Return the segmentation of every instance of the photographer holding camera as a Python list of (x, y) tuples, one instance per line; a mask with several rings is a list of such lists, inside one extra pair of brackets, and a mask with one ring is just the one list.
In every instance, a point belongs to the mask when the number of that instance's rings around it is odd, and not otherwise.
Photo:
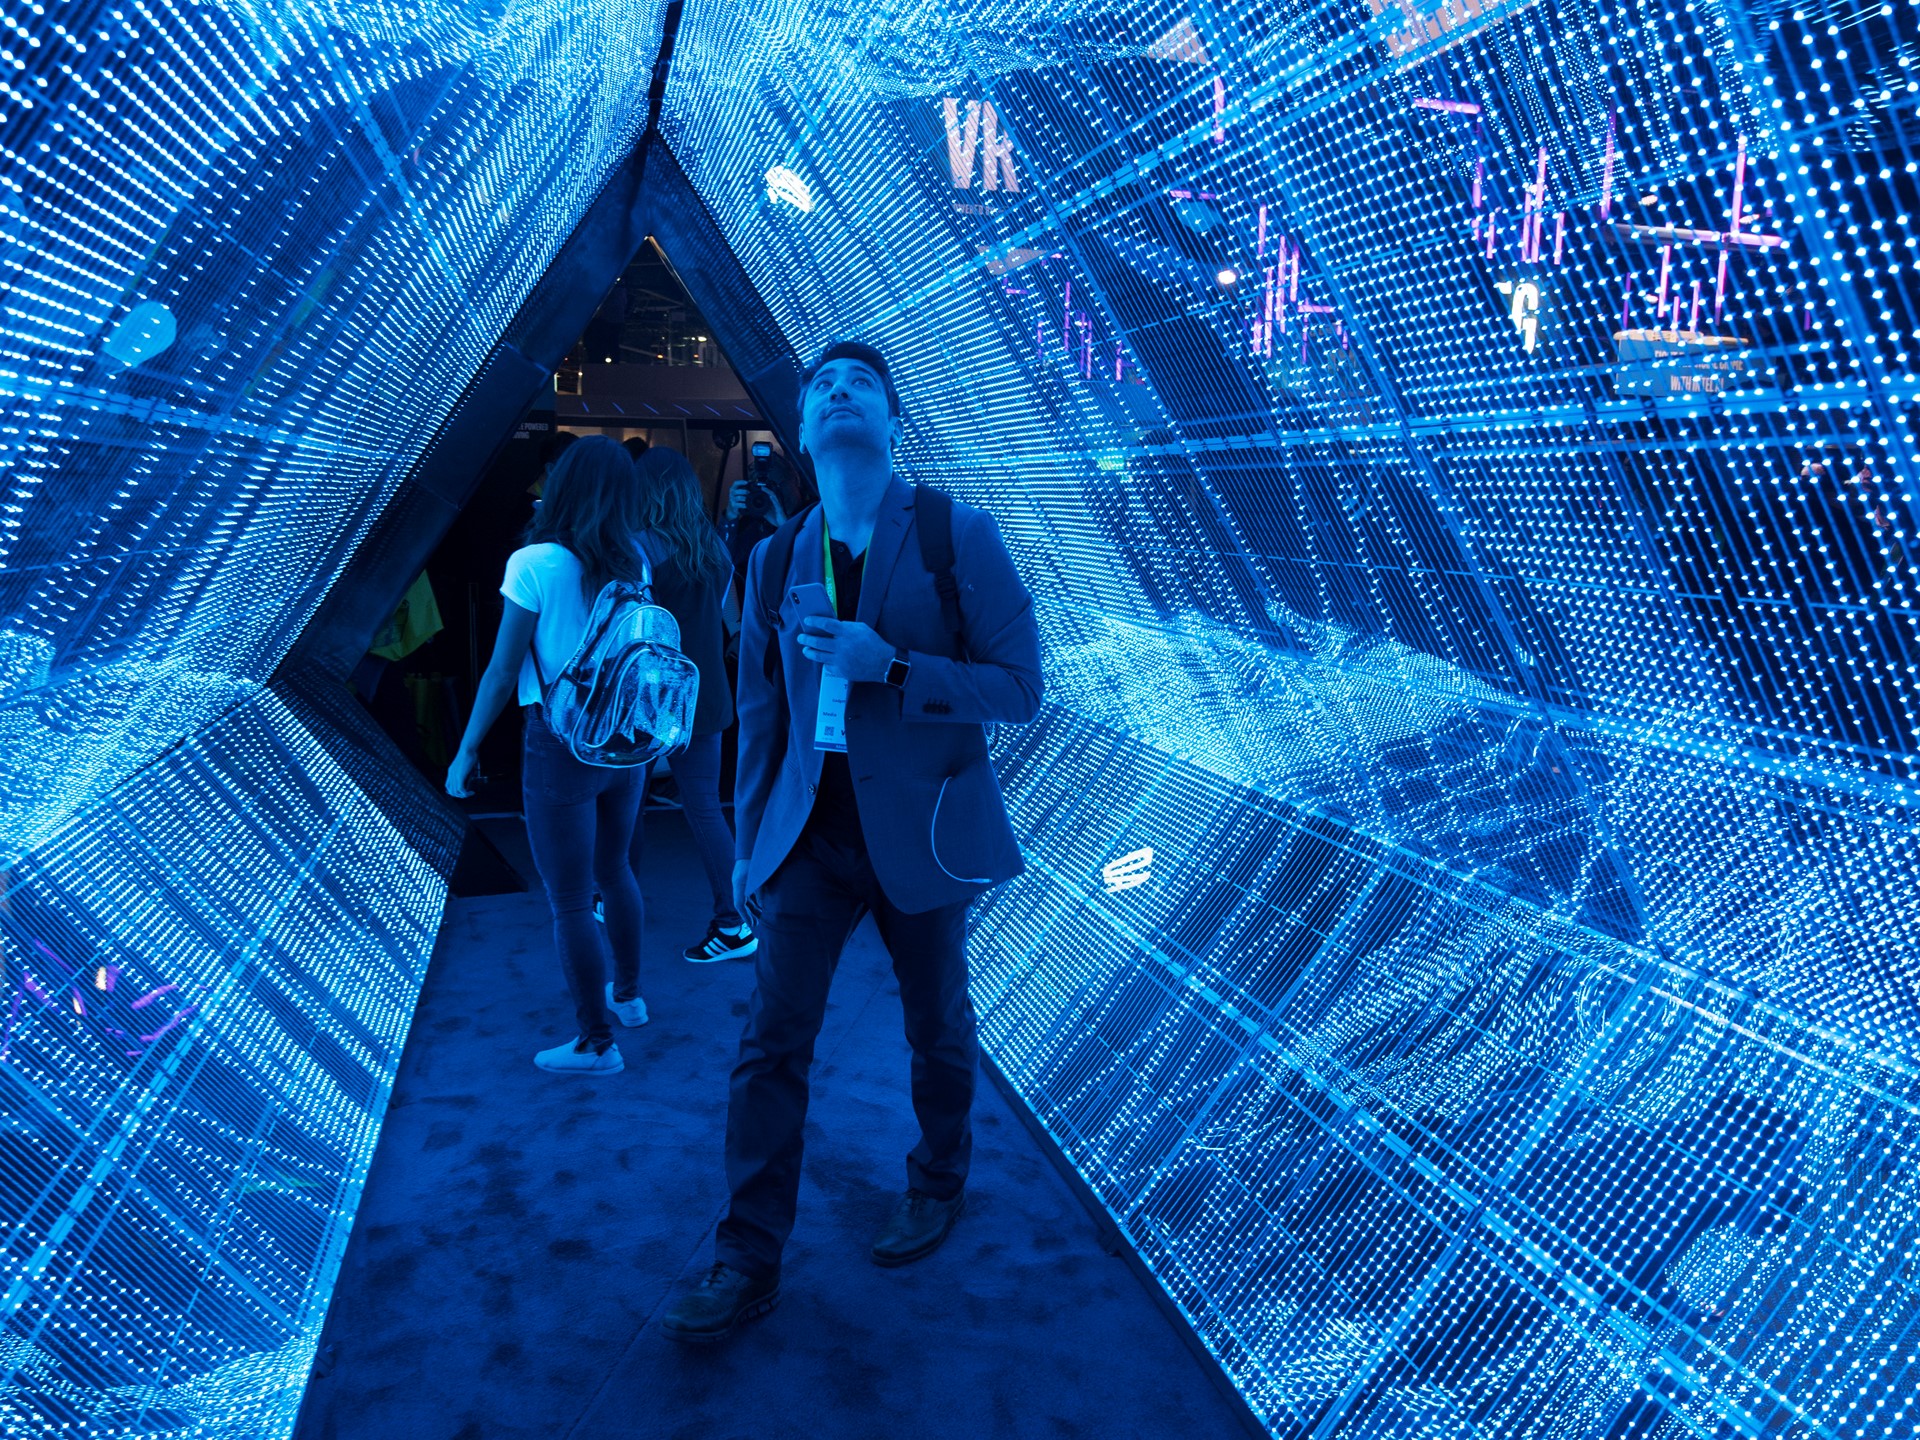
[(727, 514), (728, 548), (734, 563), (734, 596), (737, 607), (752, 550), (786, 523), (790, 516), (818, 500), (807, 484), (804, 477), (765, 441), (753, 441), (744, 474), (730, 487)]

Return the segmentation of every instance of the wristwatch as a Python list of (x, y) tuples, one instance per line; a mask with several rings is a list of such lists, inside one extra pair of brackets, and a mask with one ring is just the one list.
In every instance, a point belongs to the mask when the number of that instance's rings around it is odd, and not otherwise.
[(903, 690), (908, 682), (910, 672), (910, 663), (904, 650), (896, 650), (896, 654), (889, 664), (885, 674), (885, 684)]

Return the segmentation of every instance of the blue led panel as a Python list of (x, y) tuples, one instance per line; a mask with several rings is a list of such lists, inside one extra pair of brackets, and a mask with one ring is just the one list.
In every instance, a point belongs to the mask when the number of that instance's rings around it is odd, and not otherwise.
[(1050, 698), (1040, 724), (999, 736), (1003, 777), (1031, 870), (977, 911), (976, 995), (987, 1045), (1275, 1435), (1367, 1439), (1911, 1435), (1920, 1387), (1920, 963), (1916, 962), (1914, 434), (1920, 328), (1920, 13), (1915, 6), (1606, 0), (1345, 0), (1317, 6), (1051, 3), (946, 7), (751, 0), (687, 11), (667, 100), (666, 135), (770, 312), (799, 354), (850, 331), (889, 351), (908, 406), (907, 469), (994, 511), (1039, 602)]
[(270, 690), (173, 750), (10, 872), (5, 907), (7, 1008), (0, 1021), (0, 1430), (5, 1435), (279, 1435), (290, 1432), (441, 914), (443, 877), (332, 758), (301, 715)]
[(475, 6), (463, 3), (71, 3), (24, 6), (0, 42), (0, 628), (0, 860), (15, 858), (174, 742), (243, 699), (274, 666), (641, 126), (662, 11), (660, 0), (576, 0)]
[(664, 6), (657, 0), (517, 0), (499, 4), (44, 0), (8, 9), (0, 38), (0, 1435), (268, 1439), (290, 1433), (433, 939), (457, 838), (444, 811), (336, 684), (269, 676), (642, 127)]

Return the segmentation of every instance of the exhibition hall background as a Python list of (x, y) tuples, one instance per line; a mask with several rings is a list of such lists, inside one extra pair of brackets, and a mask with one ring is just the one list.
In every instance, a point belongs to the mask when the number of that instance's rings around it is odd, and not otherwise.
[(291, 1433), (455, 871), (485, 846), (356, 698), (348, 677), (529, 416), (597, 404), (573, 348), (636, 258), (671, 269), (739, 382), (737, 425), (791, 442), (797, 366), (830, 337), (860, 335), (892, 359), (907, 411), (903, 472), (992, 512), (1036, 600), (1048, 672), (1043, 716), (995, 741), (1028, 872), (975, 910), (974, 989), (986, 1054), (1263, 1425), (1288, 1437), (1871, 1436), (1912, 1433), (1920, 1349), (1915, 575), (1920, 19), (1913, 3), (1576, 0), (906, 4), (789, 0), (44, 1), (8, 16), (0, 62), (0, 1425), (9, 1436)]

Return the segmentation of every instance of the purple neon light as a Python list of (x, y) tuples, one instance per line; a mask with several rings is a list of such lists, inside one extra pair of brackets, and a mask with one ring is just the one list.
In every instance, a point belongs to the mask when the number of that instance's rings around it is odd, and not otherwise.
[(1615, 155), (1615, 128), (1617, 120), (1617, 112), (1610, 113), (1604, 157), (1603, 182), (1599, 211), (1600, 217), (1604, 219), (1609, 215), (1611, 201)]

